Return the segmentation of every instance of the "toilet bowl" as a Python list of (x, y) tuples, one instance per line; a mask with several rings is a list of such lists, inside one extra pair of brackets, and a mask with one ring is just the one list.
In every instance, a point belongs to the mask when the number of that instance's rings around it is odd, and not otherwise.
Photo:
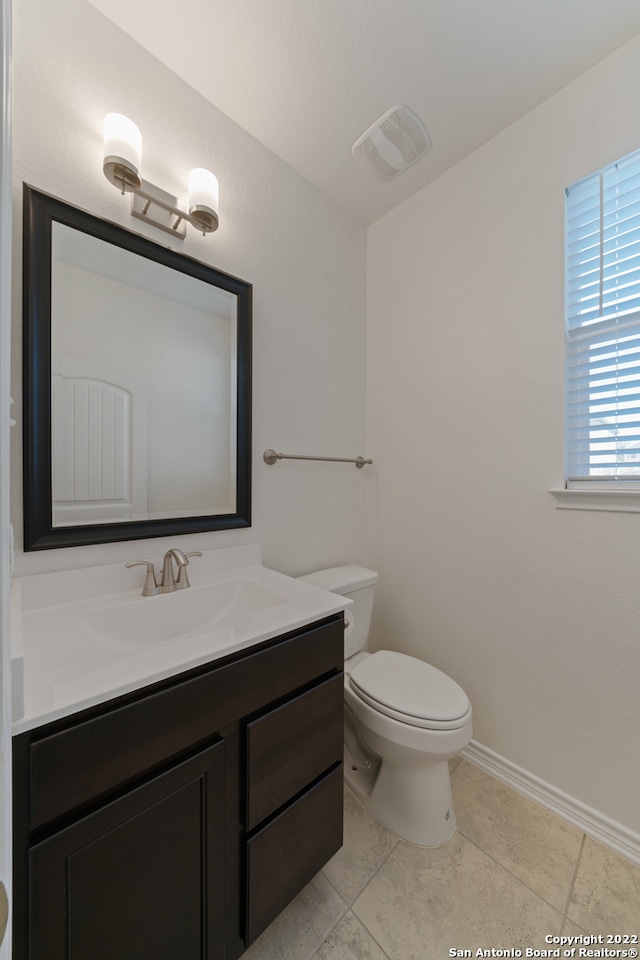
[(345, 779), (347, 784), (376, 818), (402, 838), (420, 846), (436, 846), (449, 840), (455, 829), (455, 814), (452, 802), (448, 761), (468, 744), (472, 735), (472, 708), (462, 688), (443, 672), (419, 659), (385, 649), (369, 654), (364, 648), (368, 634), (377, 573), (355, 565), (346, 565), (315, 572), (300, 579), (354, 600), (353, 607), (347, 612), (345, 636)]

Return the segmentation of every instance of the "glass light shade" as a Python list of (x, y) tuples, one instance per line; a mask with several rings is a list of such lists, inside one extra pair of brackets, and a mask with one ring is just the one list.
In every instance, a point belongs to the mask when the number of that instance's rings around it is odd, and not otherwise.
[(203, 231), (203, 233), (215, 231), (218, 226), (218, 212), (219, 190), (217, 178), (209, 171), (203, 168), (195, 168), (190, 172), (188, 182), (188, 210), (190, 216)]
[(137, 127), (129, 118), (117, 113), (111, 113), (106, 115), (104, 123), (104, 149), (103, 170), (108, 180), (124, 191), (140, 186), (141, 182), (140, 174), (142, 145), (141, 133)]

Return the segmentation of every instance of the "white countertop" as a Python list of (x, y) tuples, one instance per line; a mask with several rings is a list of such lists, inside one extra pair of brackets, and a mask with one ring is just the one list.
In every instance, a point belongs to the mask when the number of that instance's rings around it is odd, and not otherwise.
[[(125, 568), (123, 563), (16, 578), (12, 586), (12, 662), (14, 685), (14, 735), (44, 724), (268, 640), (341, 611), (352, 605), (348, 599), (263, 567), (258, 543), (209, 551), (189, 562), (191, 588), (152, 597), (141, 597), (145, 567)], [(266, 597), (267, 608), (215, 615), (212, 625), (195, 629), (181, 637), (155, 640), (133, 626), (130, 640), (109, 637), (92, 626), (116, 607), (123, 622), (144, 623), (148, 613), (170, 619), (190, 602), (202, 604), (210, 589), (213, 604), (235, 582), (250, 596)], [(156, 604), (154, 608), (139, 605)]]

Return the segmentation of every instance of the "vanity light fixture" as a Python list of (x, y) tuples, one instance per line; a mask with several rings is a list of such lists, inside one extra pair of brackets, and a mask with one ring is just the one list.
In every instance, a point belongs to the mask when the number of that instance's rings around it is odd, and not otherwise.
[(179, 199), (140, 177), (142, 148), (142, 138), (139, 130), (133, 122), (121, 114), (111, 113), (105, 117), (103, 167), (104, 176), (124, 194), (129, 193), (133, 194), (132, 215), (147, 222), (181, 239), (186, 236), (186, 222), (190, 223), (204, 235), (218, 229), (218, 181), (210, 171), (199, 167), (190, 172), (188, 184), (188, 212), (178, 206)]

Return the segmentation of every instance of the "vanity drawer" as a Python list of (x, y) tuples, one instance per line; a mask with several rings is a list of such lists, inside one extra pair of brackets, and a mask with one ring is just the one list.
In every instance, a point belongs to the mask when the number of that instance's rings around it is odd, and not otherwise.
[(72, 725), (61, 731), (30, 742), (28, 760), (30, 777), (29, 826), (32, 831), (104, 797), (216, 735), (219, 731), (322, 676), (343, 668), (343, 628), (341, 617), (314, 626), (242, 658), (181, 681), (171, 680), (172, 686)]
[(339, 674), (252, 722), (247, 725), (247, 761), (248, 765), (247, 800), (247, 829), (252, 830), (301, 791), (310, 783), (335, 764), (341, 762), (343, 754), (343, 715), (344, 695), (343, 674)]
[(341, 764), (247, 842), (247, 882), (246, 945), (252, 943), (341, 846), (343, 841), (343, 769)]

